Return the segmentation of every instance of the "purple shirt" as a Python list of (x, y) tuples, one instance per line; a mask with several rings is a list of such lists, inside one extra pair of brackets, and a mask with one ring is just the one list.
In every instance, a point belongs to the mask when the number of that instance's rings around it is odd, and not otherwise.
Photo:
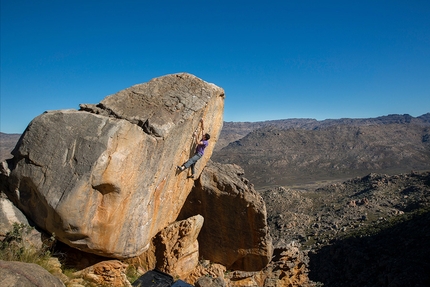
[(197, 153), (202, 156), (204, 153), (205, 148), (208, 146), (208, 141), (206, 140), (201, 140), (202, 144), (198, 144), (196, 148), (196, 153)]

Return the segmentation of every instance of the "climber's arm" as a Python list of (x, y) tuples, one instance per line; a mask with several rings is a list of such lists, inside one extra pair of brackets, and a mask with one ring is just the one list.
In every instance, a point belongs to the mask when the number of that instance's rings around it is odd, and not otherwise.
[(200, 120), (201, 128), (201, 132), (199, 137), (199, 133), (197, 133), (197, 129), (193, 134), (193, 135), (195, 139), (196, 144), (198, 145), (205, 144), (200, 140), (203, 138), (204, 132), (204, 128), (203, 119)]
[(200, 121), (201, 125), (201, 138), (203, 138), (204, 132), (204, 126), (203, 117)]

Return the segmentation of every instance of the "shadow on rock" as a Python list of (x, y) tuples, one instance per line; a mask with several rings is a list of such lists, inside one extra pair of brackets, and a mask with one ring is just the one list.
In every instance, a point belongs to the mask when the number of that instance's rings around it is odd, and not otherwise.
[(349, 238), (338, 241), (309, 255), (310, 259), (310, 269), (309, 278), (314, 281), (322, 282), (326, 286), (361, 286), (388, 286), (392, 287), (403, 286), (430, 286), (430, 260), (430, 211), (423, 214), (417, 215), (411, 219), (400, 223), (371, 236)]

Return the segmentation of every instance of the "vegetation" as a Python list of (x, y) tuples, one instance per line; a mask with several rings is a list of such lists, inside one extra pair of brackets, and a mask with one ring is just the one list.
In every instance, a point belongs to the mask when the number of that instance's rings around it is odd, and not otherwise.
[[(30, 245), (27, 239), (30, 235), (34, 228), (26, 224), (14, 223), (11, 231), (7, 233), (4, 239), (0, 243), (0, 260), (7, 261), (15, 261), (27, 263), (33, 263), (39, 265), (55, 276), (55, 269), (58, 273), (58, 264), (56, 260), (52, 260), (52, 258), (60, 254), (54, 253), (51, 247), (55, 240), (54, 235), (52, 236), (43, 243), (41, 248)], [(138, 273), (136, 266), (130, 263), (126, 271), (126, 276), (129, 282), (133, 283), (141, 274)], [(63, 281), (74, 277), (74, 274), (77, 270), (64, 264), (61, 267), (62, 272), (65, 277), (59, 279)], [(88, 282), (80, 282), (85, 286), (93, 286)]]
[(138, 278), (142, 275), (138, 273), (137, 268), (133, 265), (129, 265), (126, 271), (126, 275), (127, 279), (130, 283), (132, 283), (138, 279)]
[[(39, 265), (51, 272), (54, 267), (50, 262), (51, 254), (48, 242), (43, 244), (42, 248), (38, 248), (30, 246), (25, 242), (25, 239), (31, 232), (34, 227), (21, 223), (22, 224), (14, 223), (13, 228), (10, 232), (7, 233), (3, 241), (0, 242), (0, 260), (9, 261), (18, 261), (28, 263), (34, 263)], [(54, 241), (53, 236), (48, 241)]]

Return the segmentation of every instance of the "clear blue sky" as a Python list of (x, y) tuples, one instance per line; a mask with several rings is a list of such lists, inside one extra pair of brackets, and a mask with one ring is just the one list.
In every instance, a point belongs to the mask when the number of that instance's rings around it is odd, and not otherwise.
[(293, 118), (313, 118), (318, 119), (375, 117), (390, 114), (410, 114), (415, 117), (430, 111), (430, 0), (383, 1), (373, 0), (345, 1), (297, 0), (293, 1), (207, 0), (158, 1), (62, 0), (1, 0), (1, 132), (21, 134), (32, 119), (46, 110), (78, 108), (80, 103), (99, 103), (104, 97), (136, 84), (146, 82), (153, 78), (172, 73), (187, 72), (223, 88), (226, 93), (224, 121), (256, 121)]

